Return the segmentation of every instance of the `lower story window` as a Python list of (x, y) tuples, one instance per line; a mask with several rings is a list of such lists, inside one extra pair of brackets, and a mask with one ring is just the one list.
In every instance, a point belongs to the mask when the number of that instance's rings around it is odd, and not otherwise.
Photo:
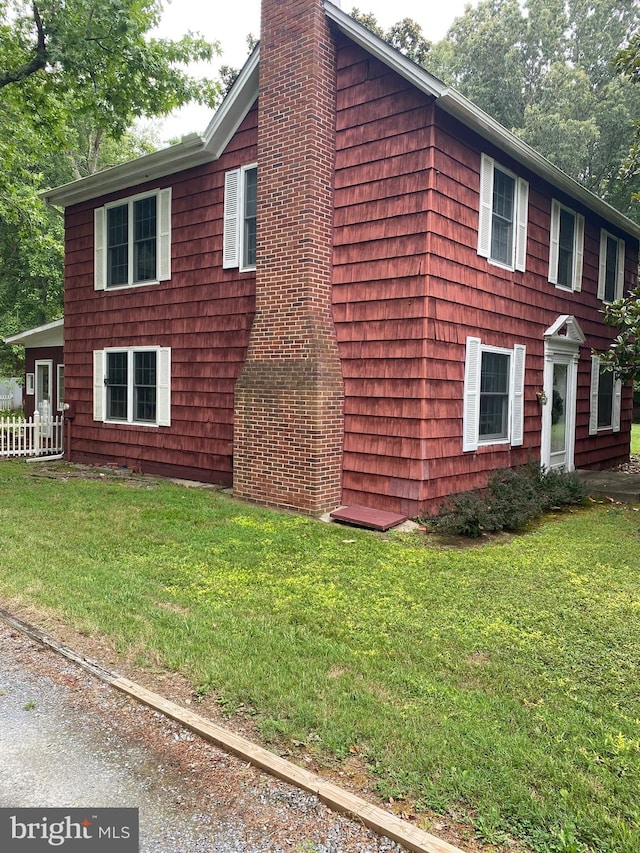
[(481, 339), (469, 337), (467, 343), (465, 369), (463, 434), (463, 451), (476, 450), (479, 445), (509, 442), (512, 446), (521, 445), (523, 440), (523, 419), (525, 351), (524, 345), (515, 345), (512, 350), (483, 345)]
[(170, 349), (157, 347), (125, 348), (94, 351), (94, 420), (157, 426), (170, 426)]
[(611, 370), (605, 369), (597, 356), (592, 356), (591, 394), (591, 406), (589, 432), (593, 435), (605, 430), (616, 432), (620, 430), (621, 392), (621, 382)]

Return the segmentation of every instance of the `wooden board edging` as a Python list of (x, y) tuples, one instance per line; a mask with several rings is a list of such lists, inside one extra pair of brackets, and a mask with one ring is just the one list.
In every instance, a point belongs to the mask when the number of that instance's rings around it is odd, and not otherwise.
[(414, 853), (465, 853), (461, 849), (442, 840), (350, 792), (238, 735), (136, 683), (106, 669), (96, 662), (79, 654), (45, 634), (35, 627), (15, 617), (0, 607), (0, 618), (7, 624), (39, 643), (62, 655), (102, 681), (159, 712), (226, 751), (286, 782), (315, 795), (330, 808), (360, 821), (375, 832), (391, 839)]

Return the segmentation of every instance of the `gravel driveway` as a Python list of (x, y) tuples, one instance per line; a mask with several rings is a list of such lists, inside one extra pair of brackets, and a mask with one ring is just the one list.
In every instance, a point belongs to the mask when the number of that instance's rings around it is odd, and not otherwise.
[(267, 776), (227, 754), (150, 709), (127, 698), (72, 663), (0, 622), (0, 807), (138, 807), (140, 811), (140, 850), (144, 853), (335, 853), (401, 853), (398, 845), (327, 809), (318, 799)]

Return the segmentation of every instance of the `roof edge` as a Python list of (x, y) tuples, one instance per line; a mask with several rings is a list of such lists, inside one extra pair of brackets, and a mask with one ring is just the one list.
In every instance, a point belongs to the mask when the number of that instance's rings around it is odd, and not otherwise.
[(60, 345), (62, 342), (62, 335), (64, 318), (59, 319), (28, 330), (12, 335), (8, 336), (3, 339), (6, 344), (13, 344), (26, 345), (30, 339), (38, 336), (47, 337), (49, 333), (53, 333), (50, 337), (58, 337), (54, 334), (60, 329), (61, 335)]

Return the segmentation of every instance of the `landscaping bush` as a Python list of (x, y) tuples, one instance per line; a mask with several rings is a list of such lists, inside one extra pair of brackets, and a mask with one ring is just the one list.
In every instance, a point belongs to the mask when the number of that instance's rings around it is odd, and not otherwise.
[(500, 469), (491, 476), (485, 490), (473, 490), (450, 497), (441, 507), (437, 515), (426, 520), (435, 530), (448, 534), (475, 537), (492, 532), (521, 530), (533, 519), (550, 510), (583, 503), (586, 497), (586, 491), (580, 480), (573, 474), (555, 471), (546, 471), (537, 464), (530, 464), (514, 469)]

